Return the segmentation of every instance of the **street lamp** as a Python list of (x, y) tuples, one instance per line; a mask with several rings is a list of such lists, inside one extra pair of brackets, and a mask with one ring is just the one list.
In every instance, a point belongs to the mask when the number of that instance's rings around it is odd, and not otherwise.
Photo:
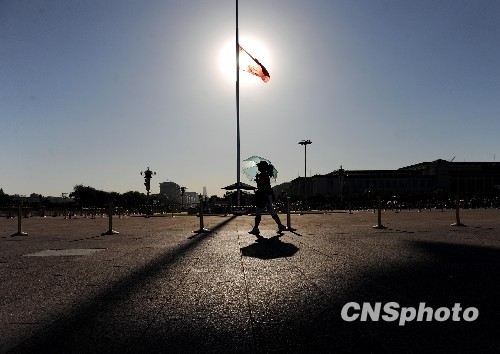
[(184, 187), (180, 187), (181, 197), (181, 211), (184, 207), (184, 195), (187, 188), (187, 187), (182, 186)]
[(339, 171), (339, 185), (340, 193), (341, 207), (343, 207), (343, 189), (344, 185), (345, 171), (342, 167), (342, 165), (341, 164)]
[[(151, 171), (148, 166), (147, 171), (142, 172), (141, 170), (140, 174), (142, 175), (144, 174), (145, 183), (144, 184), (146, 188), (147, 192), (147, 202), (149, 202), (150, 188), (150, 181), (153, 175), (156, 175), (156, 172)], [(148, 213), (149, 214), (153, 215), (152, 204), (151, 206), (151, 210), (146, 212), (146, 217), (148, 217)]]
[(141, 170), (140, 174), (143, 175), (144, 173), (145, 182), (144, 184), (146, 188), (147, 192), (147, 196), (149, 196), (150, 190), (150, 181), (153, 175), (156, 175), (156, 172), (151, 171), (148, 166), (147, 171), (143, 172)]
[(312, 144), (311, 140), (303, 140), (298, 143), (298, 144), (303, 145), (305, 149), (305, 155), (304, 174), (304, 184), (305, 200), (307, 203), (307, 182), (306, 178), (307, 162), (307, 145)]

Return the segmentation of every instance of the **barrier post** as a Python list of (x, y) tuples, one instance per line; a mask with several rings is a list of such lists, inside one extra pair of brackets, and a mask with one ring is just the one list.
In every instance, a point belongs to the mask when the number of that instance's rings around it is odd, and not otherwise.
[(287, 231), (296, 231), (296, 229), (291, 226), (291, 211), (290, 204), (291, 206), (290, 197), (287, 197)]
[(457, 193), (456, 198), (456, 222), (450, 225), (451, 226), (467, 226), (460, 222), (460, 214), (459, 216), (460, 211), (459, 200), (459, 196)]
[(23, 219), (22, 212), (22, 202), (20, 201), (18, 205), (18, 232), (10, 236), (26, 236), (29, 234), (27, 233), (22, 231), (22, 217)]
[(200, 209), (199, 213), (200, 223), (200, 228), (192, 233), (205, 233), (210, 232), (210, 230), (205, 228), (204, 225), (203, 212), (204, 214), (204, 203), (203, 199), (200, 199)]
[(109, 230), (106, 232), (101, 234), (102, 236), (106, 235), (110, 235), (119, 234), (119, 232), (114, 230), (113, 231), (112, 224), (112, 220), (113, 210), (112, 203), (109, 203)]
[(378, 224), (374, 226), (373, 227), (373, 228), (378, 229), (386, 229), (387, 227), (382, 224), (381, 219), (381, 198), (382, 197), (378, 196)]

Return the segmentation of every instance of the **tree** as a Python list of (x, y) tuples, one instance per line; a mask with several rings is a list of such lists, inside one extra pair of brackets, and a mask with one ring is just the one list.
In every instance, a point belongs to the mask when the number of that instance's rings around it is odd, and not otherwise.
[(71, 192), (69, 196), (75, 199), (78, 206), (85, 207), (104, 207), (111, 201), (112, 197), (111, 193), (102, 191), (88, 186), (76, 185), (73, 192)]
[(0, 206), (7, 206), (11, 204), (12, 202), (12, 197), (7, 194), (4, 193), (2, 188), (1, 190), (0, 188)]
[(147, 197), (145, 194), (135, 191), (130, 191), (121, 195), (121, 205), (127, 208), (138, 208), (143, 205), (145, 205), (147, 201)]

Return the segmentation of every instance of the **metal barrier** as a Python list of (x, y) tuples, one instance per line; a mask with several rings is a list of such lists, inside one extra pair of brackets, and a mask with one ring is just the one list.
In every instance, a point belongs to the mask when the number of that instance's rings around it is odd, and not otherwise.
[(29, 234), (27, 233), (22, 231), (22, 217), (23, 219), (22, 212), (22, 202), (19, 202), (18, 207), (18, 232), (10, 236), (26, 236)]
[(199, 213), (200, 223), (200, 228), (197, 230), (193, 231), (193, 233), (205, 233), (210, 232), (210, 230), (205, 228), (204, 225), (203, 212), (204, 214), (204, 201), (202, 200), (200, 200), (200, 209)]
[(101, 234), (102, 236), (106, 235), (110, 235), (119, 234), (119, 232), (114, 230), (113, 231), (112, 224), (113, 208), (112, 203), (109, 203), (109, 229), (108, 231)]
[(287, 197), (287, 230), (290, 231), (296, 231), (296, 229), (291, 226), (291, 202), (290, 197)]
[(373, 227), (373, 228), (378, 229), (386, 229), (387, 227), (382, 224), (381, 217), (381, 213), (382, 205), (381, 198), (379, 195), (378, 200), (378, 224), (374, 226)]
[(456, 222), (450, 225), (451, 226), (467, 226), (463, 224), (462, 224), (460, 220), (460, 209), (459, 200), (459, 196), (457, 193), (456, 198)]

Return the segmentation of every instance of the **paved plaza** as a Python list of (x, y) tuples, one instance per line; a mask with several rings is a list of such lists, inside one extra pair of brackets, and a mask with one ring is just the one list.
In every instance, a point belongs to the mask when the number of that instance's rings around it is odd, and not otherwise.
[[(120, 232), (115, 235), (100, 235), (108, 229), (108, 218), (91, 218), (34, 217), (23, 219), (22, 228), (29, 236), (11, 236), (17, 229), (17, 219), (0, 218), (0, 352), (27, 353), (176, 353), (211, 352), (215, 353), (318, 352), (345, 353), (500, 353), (500, 210), (462, 210), (460, 215), (465, 227), (450, 226), (455, 220), (455, 210), (383, 211), (382, 223), (387, 229), (374, 229), (378, 216), (370, 210), (321, 214), (292, 215), (291, 224), (297, 230), (276, 238), (274, 220), (264, 214), (260, 230), (266, 239), (256, 242), (256, 237), (247, 233), (253, 225), (253, 216), (205, 216), (204, 225), (211, 232), (199, 234), (191, 232), (201, 227), (197, 216), (165, 217), (126, 217), (113, 219), (113, 229)], [(341, 314), (345, 305), (351, 303), (387, 304), (392, 302), (417, 309), (421, 303), (435, 310), (444, 307), (450, 309), (458, 302), (463, 310), (474, 307), (480, 315), (473, 321), (464, 321), (462, 310), (459, 320), (408, 321), (401, 327), (397, 321), (372, 320), (343, 321)]]

